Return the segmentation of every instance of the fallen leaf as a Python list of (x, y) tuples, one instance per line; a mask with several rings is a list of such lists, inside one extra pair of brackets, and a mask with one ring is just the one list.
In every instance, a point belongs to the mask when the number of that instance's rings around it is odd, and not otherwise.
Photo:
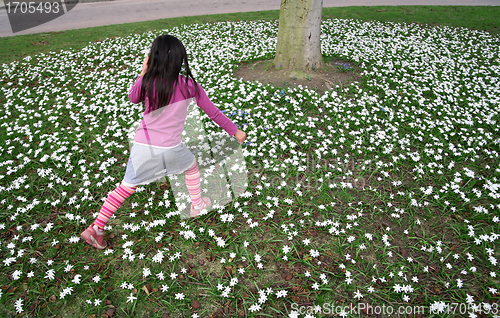
[(113, 317), (114, 313), (115, 313), (115, 309), (111, 308), (110, 308), (106, 310), (105, 314), (109, 316), (109, 317)]
[(194, 309), (198, 309), (200, 306), (199, 302), (197, 300), (193, 300), (191, 304), (191, 307)]

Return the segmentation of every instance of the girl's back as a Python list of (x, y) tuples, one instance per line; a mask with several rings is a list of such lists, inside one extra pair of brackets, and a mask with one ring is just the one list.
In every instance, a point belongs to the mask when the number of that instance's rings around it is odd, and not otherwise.
[[(184, 76), (179, 75), (176, 85), (174, 85), (170, 101), (166, 106), (161, 107), (157, 107), (151, 103), (147, 94), (144, 98), (145, 102), (145, 111), (141, 124), (137, 129), (134, 141), (137, 143), (158, 147), (170, 148), (174, 147), (182, 142), (181, 136), (186, 118), (188, 106), (193, 98), (198, 106), (213, 120), (230, 135), (234, 135), (238, 129), (210, 100), (201, 86), (191, 79), (186, 80)], [(140, 103), (143, 99), (141, 92), (142, 88), (142, 77), (139, 77), (132, 87), (129, 93), (129, 98), (132, 103)]]

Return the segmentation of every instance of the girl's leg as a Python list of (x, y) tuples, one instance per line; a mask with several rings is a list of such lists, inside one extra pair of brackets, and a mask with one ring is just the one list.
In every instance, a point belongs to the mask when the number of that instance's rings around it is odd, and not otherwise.
[(102, 206), (98, 216), (94, 222), (98, 226), (99, 230), (103, 231), (106, 224), (111, 217), (121, 206), (126, 199), (136, 191), (137, 186), (130, 187), (126, 186), (122, 183), (119, 187), (109, 194), (106, 200)]
[(105, 202), (101, 208), (100, 212), (96, 220), (82, 233), (81, 232), (81, 237), (89, 244), (99, 249), (104, 249), (108, 245), (104, 239), (104, 227), (109, 219), (130, 195), (134, 193), (137, 187), (137, 186), (130, 187), (126, 186), (123, 183), (111, 193), (108, 196)]
[(199, 171), (196, 160), (193, 165), (189, 169), (185, 171), (185, 177), (186, 185), (190, 195), (191, 199), (192, 205), (196, 207), (201, 207), (202, 203), (201, 194), (201, 188)]

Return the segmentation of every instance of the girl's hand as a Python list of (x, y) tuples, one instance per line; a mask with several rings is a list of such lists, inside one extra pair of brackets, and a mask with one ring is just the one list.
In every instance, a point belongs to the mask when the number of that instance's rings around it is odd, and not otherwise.
[(142, 66), (142, 70), (140, 74), (141, 77), (145, 75), (144, 74), (147, 72), (148, 66), (149, 57), (150, 56), (146, 57), (144, 61)]
[(238, 141), (240, 144), (244, 142), (246, 138), (246, 133), (238, 129), (234, 136)]

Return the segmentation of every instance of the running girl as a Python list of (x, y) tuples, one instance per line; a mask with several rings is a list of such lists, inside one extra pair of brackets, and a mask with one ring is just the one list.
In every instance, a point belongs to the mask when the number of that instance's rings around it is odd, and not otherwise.
[(104, 238), (104, 227), (110, 218), (129, 196), (133, 194), (139, 185), (149, 184), (164, 175), (185, 173), (185, 180), (191, 199), (191, 217), (198, 216), (200, 212), (210, 206), (211, 200), (207, 197), (201, 197), (200, 175), (195, 157), (182, 141), (181, 136), (186, 119), (188, 106), (191, 99), (195, 99), (198, 106), (216, 123), (230, 135), (235, 137), (241, 144), (246, 138), (246, 134), (242, 131), (230, 120), (210, 101), (202, 87), (196, 82), (189, 68), (186, 50), (184, 46), (176, 37), (169, 35), (163, 35), (158, 37), (153, 41), (149, 55), (143, 62), (142, 71), (136, 80), (129, 93), (129, 98), (131, 102), (136, 104), (145, 100), (145, 110), (142, 122), (136, 132), (124, 178), (120, 186), (111, 192), (102, 206), (97, 219), (80, 235), (87, 243), (99, 249), (105, 249), (107, 244)]

